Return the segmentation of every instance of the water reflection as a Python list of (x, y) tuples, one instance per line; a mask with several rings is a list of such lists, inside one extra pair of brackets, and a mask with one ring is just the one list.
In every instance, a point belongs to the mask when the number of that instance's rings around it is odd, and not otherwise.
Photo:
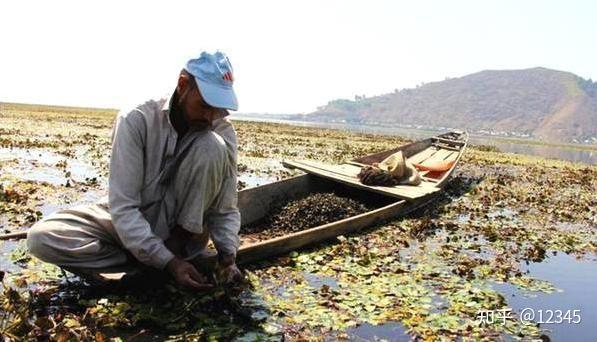
[[(8, 148), (0, 147), (0, 161), (6, 161), (15, 160), (14, 166), (8, 166), (3, 168), (3, 172), (14, 175), (24, 180), (39, 182), (46, 182), (55, 185), (62, 185), (66, 184), (69, 177), (78, 182), (85, 182), (89, 179), (97, 179), (99, 175), (95, 168), (87, 163), (81, 161), (79, 157), (67, 157), (57, 153), (35, 148), (28, 149), (22, 148)], [(64, 163), (65, 166), (59, 167), (59, 163)], [(105, 180), (101, 185), (105, 186)]]
[(555, 146), (535, 145), (520, 143), (507, 143), (496, 140), (477, 138), (472, 138), (470, 143), (477, 144), (494, 145), (503, 152), (507, 152), (521, 154), (534, 155), (546, 158), (566, 160), (574, 162), (586, 163), (593, 165), (597, 165), (597, 151), (585, 150)]
[(380, 325), (372, 325), (368, 323), (361, 324), (357, 327), (348, 329), (346, 331), (351, 341), (409, 341), (413, 339), (406, 333), (406, 329), (399, 323), (395, 322), (391, 322)]
[(581, 322), (577, 324), (565, 322), (557, 324), (544, 324), (540, 328), (548, 330), (546, 334), (554, 341), (572, 340), (577, 341), (597, 341), (597, 329), (594, 328), (597, 321), (597, 255), (582, 260), (578, 260), (572, 256), (563, 253), (559, 253), (539, 263), (522, 264), (521, 270), (536, 278), (549, 281), (557, 288), (564, 291), (550, 294), (540, 293), (533, 293), (533, 297), (527, 293), (517, 290), (516, 286), (505, 284), (494, 284), (493, 287), (504, 295), (509, 305), (516, 313), (525, 308), (532, 308), (538, 318), (538, 310), (542, 310), (544, 322), (549, 319), (547, 310), (560, 310), (564, 313), (568, 310), (580, 310)]

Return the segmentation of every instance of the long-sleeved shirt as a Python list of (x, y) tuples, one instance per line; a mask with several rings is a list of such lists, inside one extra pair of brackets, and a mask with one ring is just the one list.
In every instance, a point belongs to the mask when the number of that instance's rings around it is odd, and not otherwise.
[[(113, 130), (109, 180), (109, 206), (113, 225), (125, 248), (143, 263), (161, 269), (175, 256), (163, 245), (175, 224), (193, 233), (201, 233), (204, 225), (208, 226), (210, 234), (218, 253), (235, 254), (239, 245), (240, 214), (237, 205), (236, 174), (237, 143), (235, 130), (226, 117), (215, 121), (212, 126), (199, 134), (186, 134), (177, 145), (178, 134), (170, 121), (168, 98), (149, 101), (130, 110), (120, 111)], [(189, 144), (201, 149), (202, 156), (192, 168), (197, 168), (199, 176), (189, 180), (199, 185), (192, 189), (179, 189), (176, 191), (188, 191), (182, 196), (165, 192), (164, 175), (183, 164), (174, 162)], [(189, 198), (187, 203), (174, 203), (182, 197)], [(176, 170), (173, 177), (180, 177), (181, 170)]]

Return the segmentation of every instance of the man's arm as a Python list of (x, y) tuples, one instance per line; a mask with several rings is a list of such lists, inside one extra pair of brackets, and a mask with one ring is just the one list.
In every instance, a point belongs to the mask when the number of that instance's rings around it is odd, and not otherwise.
[(233, 263), (240, 243), (239, 235), (240, 225), (240, 213), (237, 206), (238, 198), (236, 186), (236, 170), (231, 166), (229, 172), (222, 185), (220, 192), (217, 197), (213, 206), (207, 212), (206, 222), (210, 230), (211, 238), (218, 252), (220, 262), (225, 258)]
[(114, 227), (124, 246), (128, 250), (141, 262), (162, 270), (174, 256), (165, 246), (162, 240), (153, 233), (149, 224), (140, 211), (141, 199), (141, 192), (144, 176), (144, 137), (145, 121), (141, 114), (136, 109), (131, 112), (118, 116), (113, 135), (109, 177), (109, 195), (110, 211)]
[(238, 250), (240, 242), (239, 236), (240, 224), (240, 213), (237, 206), (236, 169), (231, 164), (229, 170), (229, 174), (225, 179), (214, 205), (207, 212), (206, 222), (209, 228), (211, 238), (218, 252), (218, 258), (217, 281), (223, 283), (229, 283), (238, 281), (242, 279), (242, 275), (236, 265), (236, 254)]
[(227, 174), (215, 203), (210, 209), (207, 214), (207, 222), (209, 227), (212, 240), (218, 251), (219, 263), (224, 268), (232, 266), (236, 269), (235, 263), (236, 253), (240, 244), (239, 234), (241, 219), (237, 204), (238, 203), (237, 180), (237, 138), (235, 129), (228, 119), (224, 118), (214, 122), (214, 131), (222, 137), (226, 143), (229, 162), (228, 174)]

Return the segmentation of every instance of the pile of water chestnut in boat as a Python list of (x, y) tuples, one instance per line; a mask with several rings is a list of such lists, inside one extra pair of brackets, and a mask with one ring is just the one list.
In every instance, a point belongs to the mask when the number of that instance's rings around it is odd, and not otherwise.
[(290, 233), (300, 231), (354, 216), (368, 211), (369, 209), (363, 204), (353, 199), (339, 196), (333, 193), (316, 193), (301, 199), (287, 202), (275, 208), (262, 220), (256, 224), (243, 227), (241, 234), (257, 234), (262, 235), (264, 239), (280, 236)]

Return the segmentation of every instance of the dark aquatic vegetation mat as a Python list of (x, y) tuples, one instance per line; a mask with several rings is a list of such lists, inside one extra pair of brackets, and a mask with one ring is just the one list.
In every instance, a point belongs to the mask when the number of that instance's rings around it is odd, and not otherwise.
[(46, 286), (27, 291), (21, 291), (5, 284), (0, 301), (0, 335), (14, 338), (60, 340), (106, 340), (110, 337), (131, 337), (137, 335), (145, 335), (161, 340), (168, 338), (175, 340), (229, 340), (238, 336), (251, 336), (259, 339), (277, 341), (282, 339), (275, 331), (266, 332), (261, 325), (271, 315), (264, 299), (255, 293), (249, 283), (226, 287), (217, 285), (213, 290), (202, 292), (189, 292), (178, 289), (169, 280), (151, 287), (91, 287), (76, 279), (68, 283), (53, 281)]
[(256, 224), (243, 227), (241, 231), (241, 235), (258, 234), (267, 239), (315, 227), (364, 213), (370, 210), (364, 204), (350, 198), (340, 196), (333, 193), (315, 193), (301, 199), (279, 204), (276, 208), (272, 209), (270, 213), (260, 222)]
[(25, 225), (30, 225), (42, 218), (42, 212), (36, 208), (36, 202), (39, 198), (43, 197), (50, 187), (45, 184), (39, 184), (29, 181), (17, 181), (9, 179), (4, 175), (0, 177), (0, 214), (7, 219), (0, 221), (0, 229), (5, 230), (0, 232), (9, 232), (9, 227), (17, 227)]

